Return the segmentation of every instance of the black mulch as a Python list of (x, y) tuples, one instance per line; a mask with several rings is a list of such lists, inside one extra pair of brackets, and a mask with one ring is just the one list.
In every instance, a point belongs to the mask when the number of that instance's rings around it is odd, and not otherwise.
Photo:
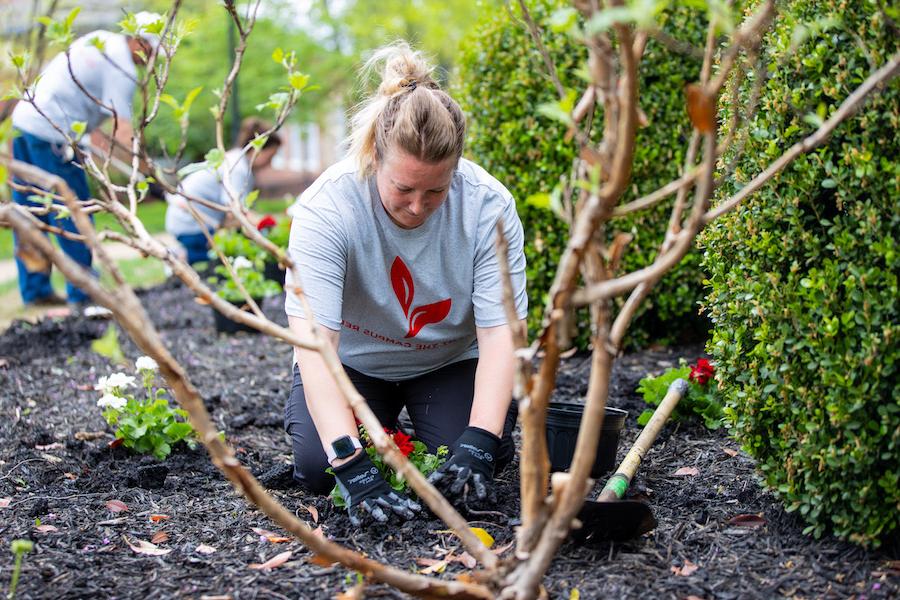
[[(90, 350), (90, 341), (103, 333), (107, 322), (67, 319), (30, 325), (16, 322), (0, 339), (0, 506), (0, 553), (0, 590), (7, 591), (13, 558), (8, 549), (13, 538), (33, 539), (36, 550), (26, 557), (19, 592), (20, 598), (163, 598), (225, 595), (234, 598), (329, 598), (353, 584), (356, 577), (341, 568), (324, 568), (307, 562), (310, 555), (299, 542), (272, 543), (251, 529), (279, 530), (237, 496), (201, 450), (179, 450), (163, 463), (106, 447), (111, 438), (91, 390), (99, 377), (116, 370)], [(565, 544), (544, 582), (552, 598), (568, 598), (575, 587), (583, 598), (620, 597), (649, 598), (900, 598), (900, 566), (890, 552), (870, 553), (831, 538), (816, 540), (803, 534), (804, 524), (761, 488), (752, 462), (723, 431), (713, 432), (688, 421), (669, 424), (648, 456), (632, 489), (648, 496), (660, 524), (655, 531), (629, 543)], [(416, 569), (416, 558), (435, 558), (459, 544), (436, 519), (355, 531), (326, 498), (308, 495), (292, 486), (286, 468), (291, 452), (282, 430), (282, 409), (290, 384), (290, 351), (286, 345), (254, 335), (215, 336), (210, 308), (195, 304), (183, 288), (172, 283), (143, 293), (144, 304), (167, 344), (188, 371), (214, 419), (244, 462), (290, 510), (316, 527), (308, 506), (315, 506), (324, 535), (403, 569)], [(630, 411), (619, 452), (620, 458), (636, 436), (635, 419), (644, 406), (633, 390), (642, 376), (698, 355), (698, 347), (630, 354), (617, 362), (610, 404)], [(500, 505), (472, 518), (472, 524), (491, 532), (499, 548), (512, 541), (519, 507), (516, 464), (499, 476)], [(559, 382), (558, 399), (575, 399), (587, 389), (588, 357), (567, 359)], [(160, 557), (132, 552), (126, 541), (149, 540), (161, 530), (169, 537), (158, 546), (171, 552)], [(249, 568), (291, 550), (289, 562), (271, 572)], [(760, 515), (765, 523), (757, 529), (728, 522), (739, 515)], [(285, 323), (277, 297), (264, 308), (274, 320)], [(402, 597), (384, 586), (371, 586), (371, 597)], [(105, 431), (103, 439), (79, 441), (75, 433)], [(106, 507), (110, 499), (126, 503), (128, 511), (115, 513)], [(140, 354), (127, 339), (122, 346), (131, 361)], [(680, 467), (696, 467), (697, 476), (674, 476)], [(451, 577), (465, 568), (453, 562), (443, 576)], [(216, 549), (207, 555), (196, 550), (201, 543)], [(56, 530), (38, 532), (36, 519)], [(155, 523), (150, 515), (168, 515)]]

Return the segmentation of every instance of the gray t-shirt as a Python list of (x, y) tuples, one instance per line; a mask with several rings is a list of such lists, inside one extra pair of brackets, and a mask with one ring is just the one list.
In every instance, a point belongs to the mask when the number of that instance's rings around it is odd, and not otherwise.
[[(97, 30), (75, 40), (70, 47), (71, 67), (76, 79), (90, 94), (115, 111), (120, 119), (130, 120), (132, 113), (132, 98), (136, 85), (137, 74), (125, 36), (101, 30)], [(62, 52), (50, 61), (34, 88), (34, 101), (52, 123), (71, 137), (73, 122), (86, 122), (86, 132), (91, 132), (113, 113), (99, 106), (82, 91), (72, 79), (66, 54)], [(49, 142), (64, 143), (65, 137), (27, 101), (20, 101), (13, 111), (12, 122), (16, 128)], [(101, 40), (104, 47), (103, 53), (91, 43), (94, 38)]]
[[(231, 202), (223, 181), (225, 176), (229, 177), (234, 192), (242, 202), (252, 189), (254, 182), (249, 159), (240, 148), (234, 148), (226, 152), (223, 164), (217, 169), (208, 168), (193, 172), (186, 176), (179, 185), (179, 189), (189, 197), (200, 198), (225, 206)], [(187, 200), (182, 194), (167, 194), (166, 231), (174, 236), (201, 233), (203, 228), (196, 220), (186, 204)], [(208, 226), (217, 229), (225, 218), (225, 212), (210, 208), (195, 202), (194, 207)]]
[[(502, 300), (503, 289), (494, 248), (497, 221), (503, 218), (517, 316), (524, 319), (527, 309), (523, 231), (512, 196), (507, 189), (478, 165), (462, 158), (454, 174), (446, 202), (420, 226), (414, 229), (399, 228), (385, 212), (373, 177), (361, 180), (351, 159), (328, 168), (288, 211), (293, 217), (288, 253), (298, 266), (301, 283), (318, 323), (340, 333), (339, 355), (344, 364), (367, 375), (393, 381), (415, 377), (454, 362), (478, 356), (476, 328), (498, 326), (508, 323)], [(290, 271), (287, 276), (286, 314), (305, 318), (302, 305), (290, 289), (293, 284)]]

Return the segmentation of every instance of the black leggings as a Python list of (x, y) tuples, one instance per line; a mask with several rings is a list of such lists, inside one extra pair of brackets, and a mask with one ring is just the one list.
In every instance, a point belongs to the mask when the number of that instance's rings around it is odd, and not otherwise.
[[(452, 445), (467, 426), (472, 406), (477, 358), (457, 362), (416, 378), (397, 382), (390, 382), (365, 375), (345, 366), (351, 380), (384, 426), (393, 429), (397, 427), (397, 418), (405, 405), (415, 431), (415, 438), (425, 443), (430, 452), (435, 452), (440, 445)], [(285, 428), (292, 440), (294, 460), (294, 479), (311, 492), (321, 494), (329, 492), (334, 485), (334, 477), (324, 471), (329, 465), (315, 426), (308, 410), (298, 367), (294, 364), (292, 389), (285, 410)], [(511, 433), (517, 420), (517, 409), (514, 400), (507, 414), (497, 460), (497, 473), (512, 460), (515, 450)]]

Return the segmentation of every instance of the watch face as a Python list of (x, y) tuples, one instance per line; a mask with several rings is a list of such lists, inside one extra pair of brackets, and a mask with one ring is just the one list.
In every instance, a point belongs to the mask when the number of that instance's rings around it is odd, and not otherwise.
[(355, 452), (355, 447), (350, 436), (345, 435), (332, 442), (332, 447), (337, 458), (345, 458), (351, 455)]

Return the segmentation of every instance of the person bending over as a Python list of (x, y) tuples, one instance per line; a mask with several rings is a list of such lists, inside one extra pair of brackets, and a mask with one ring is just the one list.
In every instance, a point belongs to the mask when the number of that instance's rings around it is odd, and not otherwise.
[(250, 154), (243, 152), (243, 148), (259, 135), (271, 129), (271, 124), (254, 117), (248, 117), (243, 120), (234, 146), (226, 152), (222, 165), (215, 169), (205, 168), (192, 172), (181, 181), (178, 194), (166, 193), (167, 208), (165, 222), (166, 231), (175, 237), (183, 249), (189, 265), (208, 260), (209, 246), (205, 232), (213, 233), (225, 224), (229, 213), (193, 201), (193, 206), (201, 221), (193, 215), (188, 204), (191, 198), (198, 198), (223, 206), (230, 204), (230, 197), (224, 183), (225, 177), (229, 178), (233, 192), (242, 203), (254, 186), (254, 174), (270, 165), (281, 144), (281, 138), (277, 133), (271, 133), (251, 164)]
[[(491, 495), (494, 474), (512, 459), (515, 450), (511, 435), (518, 414), (512, 399), (514, 356), (511, 331), (502, 302), (503, 288), (494, 246), (499, 221), (510, 244), (508, 254), (516, 316), (525, 318), (527, 306), (522, 228), (511, 193), (481, 167), (462, 158), (466, 125), (460, 106), (432, 79), (432, 67), (404, 42), (377, 50), (363, 71), (383, 66), (381, 83), (376, 93), (365, 101), (353, 119), (348, 158), (327, 169), (289, 210), (293, 217), (289, 249), (320, 332), (336, 349), (351, 380), (383, 424), (392, 428), (405, 405), (417, 436), (433, 453), (441, 445), (450, 446), (450, 458), (430, 479), (457, 504), (467, 493), (483, 499)], [(366, 513), (382, 522), (393, 512), (408, 519), (421, 508), (410, 499), (392, 491), (361, 448), (352, 410), (343, 401), (319, 354), (295, 347), (292, 389), (286, 407), (285, 426), (293, 444), (295, 480), (314, 493), (326, 493), (337, 482), (348, 503), (351, 520), (357, 524)], [(285, 308), (292, 331), (307, 337), (309, 325), (288, 273)], [(331, 465), (334, 478), (325, 471)]]

